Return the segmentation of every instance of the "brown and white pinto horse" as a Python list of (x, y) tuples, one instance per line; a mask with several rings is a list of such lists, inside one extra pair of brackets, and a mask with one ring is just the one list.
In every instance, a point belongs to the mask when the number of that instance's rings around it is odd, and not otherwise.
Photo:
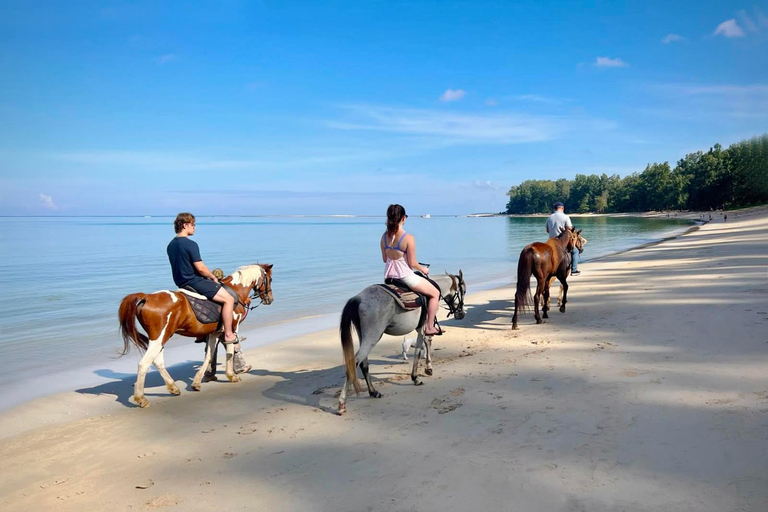
[(518, 262), (516, 294), (512, 329), (517, 329), (518, 311), (530, 307), (530, 280), (532, 275), (537, 279), (537, 287), (534, 297), (534, 313), (537, 324), (542, 323), (542, 318), (539, 314), (539, 302), (543, 296), (543, 318), (548, 318), (550, 277), (557, 277), (563, 286), (563, 295), (560, 310), (563, 314), (566, 308), (568, 285), (566, 281), (570, 268), (570, 260), (568, 256), (576, 244), (582, 230), (576, 231), (572, 228), (568, 228), (557, 237), (551, 238), (545, 243), (537, 242), (527, 245), (522, 251)]
[[(163, 356), (164, 344), (175, 334), (196, 338), (207, 337), (207, 347), (205, 360), (194, 378), (192, 388), (199, 392), (204, 372), (208, 367), (219, 336), (216, 323), (203, 324), (198, 321), (184, 293), (165, 290), (149, 294), (136, 293), (126, 296), (120, 304), (119, 313), (120, 329), (124, 342), (123, 356), (128, 353), (132, 344), (145, 353), (139, 363), (133, 399), (141, 408), (150, 405), (144, 394), (144, 383), (146, 374), (151, 364), (157, 368), (171, 394), (179, 395), (180, 391), (165, 367)], [(237, 332), (239, 325), (247, 315), (252, 298), (258, 298), (266, 306), (273, 302), (271, 285), (273, 264), (256, 264), (241, 267), (230, 276), (220, 281), (234, 289), (238, 297), (233, 314), (233, 330)], [(226, 344), (226, 375), (232, 383), (240, 380), (233, 370), (234, 343)], [(137, 319), (147, 335), (139, 332), (136, 325)]]

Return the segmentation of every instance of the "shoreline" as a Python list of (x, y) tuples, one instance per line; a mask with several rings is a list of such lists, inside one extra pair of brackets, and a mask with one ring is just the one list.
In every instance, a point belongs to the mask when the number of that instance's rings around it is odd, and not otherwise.
[[(763, 456), (768, 444), (768, 356), (762, 336), (768, 321), (768, 225), (768, 211), (759, 217), (712, 223), (670, 240), (586, 263), (581, 276), (572, 280), (567, 314), (553, 311), (545, 325), (536, 325), (530, 313), (523, 315), (519, 331), (510, 331), (512, 286), (470, 294), (466, 319), (446, 322), (447, 334), (435, 339), (435, 374), (417, 388), (409, 380), (410, 365), (398, 360), (400, 338), (384, 337), (371, 355), (371, 372), (383, 399), (351, 395), (346, 417), (332, 415), (343, 372), (336, 328), (245, 352), (255, 369), (239, 383), (204, 383), (202, 392), (169, 397), (158, 375), (148, 383), (149, 410), (124, 404), (119, 390), (101, 388), (63, 400), (50, 397), (0, 416), (4, 477), (0, 485), (7, 510), (72, 510), (129, 509), (206, 510), (216, 507), (279, 507), (283, 510), (402, 510), (405, 501), (417, 510), (471, 509), (479, 504), (502, 509), (512, 500), (524, 510), (590, 510), (681, 511), (764, 510), (768, 503), (768, 473)], [(177, 383), (186, 384), (187, 374), (171, 369)]]
[[(133, 385), (138, 361), (134, 348), (130, 356), (113, 358), (108, 365), (103, 362), (94, 362), (82, 367), (52, 373), (50, 377), (58, 379), (47, 392), (27, 380), (5, 387), (6, 396), (14, 396), (13, 400), (0, 401), (0, 416), (38, 400), (65, 396), (89, 388), (103, 388), (111, 391)], [(310, 335), (324, 332), (336, 327), (341, 310), (268, 322), (251, 327), (245, 325), (240, 331), (248, 338), (244, 352), (249, 363), (254, 356), (250, 352), (284, 342), (298, 336)], [(170, 341), (167, 348), (170, 361), (179, 361), (167, 366), (170, 371), (178, 370), (185, 371), (202, 363), (202, 344), (192, 344), (188, 338), (175, 338)], [(698, 227), (669, 229), (673, 234), (626, 247), (621, 247), (613, 251), (581, 259), (580, 263), (588, 263), (676, 238)], [(471, 295), (507, 287), (515, 277), (515, 264), (510, 262), (510, 269), (507, 275), (490, 278), (470, 285)], [(148, 374), (157, 376), (157, 370), (152, 366)]]

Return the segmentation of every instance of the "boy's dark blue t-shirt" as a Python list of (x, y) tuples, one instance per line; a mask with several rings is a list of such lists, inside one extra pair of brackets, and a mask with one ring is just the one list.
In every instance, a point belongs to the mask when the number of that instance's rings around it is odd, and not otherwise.
[(198, 277), (198, 275), (194, 268), (193, 263), (201, 260), (198, 244), (187, 237), (175, 237), (168, 245), (167, 252), (172, 270), (174, 282), (179, 287), (183, 287), (191, 281)]

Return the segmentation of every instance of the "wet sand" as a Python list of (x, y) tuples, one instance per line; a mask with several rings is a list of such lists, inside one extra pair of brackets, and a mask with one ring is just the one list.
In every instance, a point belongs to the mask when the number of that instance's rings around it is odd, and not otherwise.
[(148, 378), (149, 409), (137, 409), (129, 400), (130, 384), (122, 381), (33, 401), (0, 415), (0, 493), (3, 510), (152, 510), (273, 509), (286, 511), (429, 511), (493, 509), (532, 511), (695, 511), (768, 510), (768, 215), (760, 209), (721, 221), (721, 217), (682, 237), (581, 265), (582, 275), (570, 279), (568, 313), (553, 311), (547, 324), (535, 325), (532, 314), (523, 315), (519, 331), (510, 331), (513, 290), (508, 287), (470, 295), (466, 319), (443, 324), (450, 332), (435, 340), (435, 373), (419, 388), (410, 384), (410, 365), (399, 361), (400, 338), (384, 337), (372, 354), (371, 369), (384, 398), (350, 397), (347, 416), (334, 416), (343, 375), (338, 333), (334, 330), (311, 334), (245, 353), (254, 368), (238, 385), (222, 381), (205, 384), (199, 394), (189, 390), (194, 364), (171, 369), (183, 395), (170, 398), (155, 371)]

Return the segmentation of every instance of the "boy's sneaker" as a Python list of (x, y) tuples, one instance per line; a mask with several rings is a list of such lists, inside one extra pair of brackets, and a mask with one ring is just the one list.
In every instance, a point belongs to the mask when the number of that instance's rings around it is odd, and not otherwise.
[(580, 274), (580, 271), (576, 270), (577, 271), (572, 271), (571, 274), (573, 276), (575, 276)]

